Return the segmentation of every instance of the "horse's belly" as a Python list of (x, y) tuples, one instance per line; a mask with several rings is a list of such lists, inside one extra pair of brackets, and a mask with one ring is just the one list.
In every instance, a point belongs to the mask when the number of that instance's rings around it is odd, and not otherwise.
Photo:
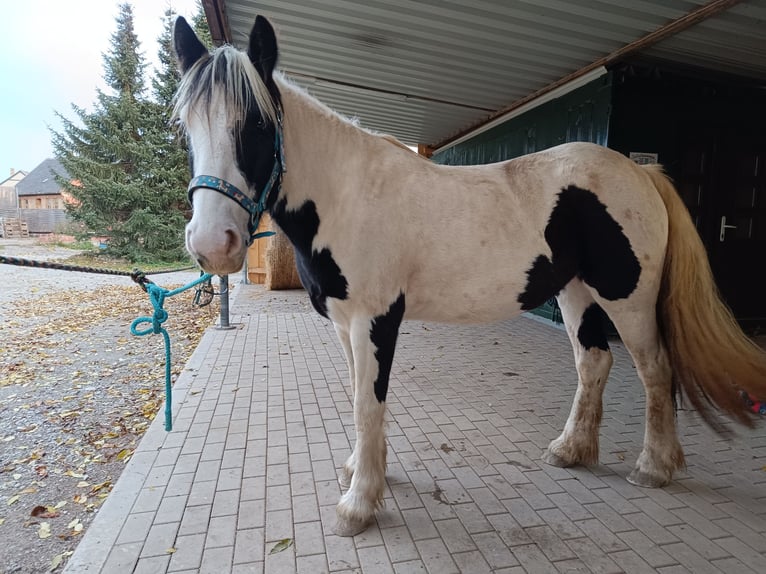
[(407, 290), (405, 318), (410, 319), (451, 323), (483, 323), (506, 319), (521, 313), (521, 304), (518, 300), (519, 286), (508, 281), (482, 285), (462, 285), (458, 282), (438, 287)]

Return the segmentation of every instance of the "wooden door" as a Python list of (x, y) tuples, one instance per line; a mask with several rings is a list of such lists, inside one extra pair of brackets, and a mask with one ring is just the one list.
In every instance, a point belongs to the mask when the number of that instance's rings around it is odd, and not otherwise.
[(679, 163), (676, 183), (680, 194), (688, 207), (707, 249), (713, 271), (721, 294), (736, 316), (744, 325), (752, 327), (766, 326), (766, 137), (755, 130), (725, 128), (700, 125), (684, 125), (680, 139)]
[(745, 324), (766, 326), (766, 136), (755, 131), (741, 130), (726, 130), (719, 138), (715, 159), (715, 177), (717, 192), (712, 199), (711, 219), (710, 224), (713, 236), (710, 242), (711, 262), (722, 294), (738, 318)]

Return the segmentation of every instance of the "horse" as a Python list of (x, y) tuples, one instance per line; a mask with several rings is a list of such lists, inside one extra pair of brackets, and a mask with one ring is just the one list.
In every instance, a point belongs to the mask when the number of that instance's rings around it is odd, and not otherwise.
[(608, 316), (631, 356), (646, 392), (644, 446), (627, 480), (642, 487), (662, 487), (685, 462), (676, 431), (677, 395), (686, 396), (703, 418), (720, 431), (730, 419), (752, 426), (753, 422), (739, 391), (766, 397), (766, 356), (743, 333), (718, 294), (701, 238), (674, 186), (658, 166), (640, 166), (617, 152), (591, 143), (570, 143), (503, 162), (479, 166), (442, 166), (425, 159), (391, 137), (366, 130), (323, 105), (276, 70), (278, 48), (274, 28), (263, 16), (256, 16), (245, 51), (224, 44), (209, 53), (182, 17), (175, 22), (174, 44), (181, 75), (173, 113), (187, 136), (193, 177), (188, 190), (194, 213), (185, 230), (188, 253), (209, 273), (226, 274), (239, 270), (265, 211), (293, 244), (299, 275), (315, 310), (332, 322), (348, 361), (356, 435), (354, 448), (339, 474), (345, 490), (336, 506), (336, 534), (352, 536), (368, 527), (383, 502), (387, 451), (384, 426), (388, 385), (400, 323), (405, 319), (458, 323), (498, 321), (533, 309), (555, 295), (573, 349), (578, 383), (570, 413), (560, 436), (552, 440), (543, 455), (544, 462), (560, 467), (597, 464), (603, 393), (612, 363), (604, 319)]

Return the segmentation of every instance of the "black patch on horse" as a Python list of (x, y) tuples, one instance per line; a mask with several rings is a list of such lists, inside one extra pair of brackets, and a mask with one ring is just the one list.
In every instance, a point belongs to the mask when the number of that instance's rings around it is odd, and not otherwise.
[(598, 348), (607, 351), (609, 347), (604, 326), (605, 315), (599, 304), (593, 303), (584, 311), (579, 329), (577, 335), (580, 344), (587, 350), (594, 348)]
[(379, 402), (384, 402), (386, 398), (391, 368), (399, 329), (405, 310), (405, 295), (401, 292), (399, 296), (391, 305), (386, 313), (373, 319), (370, 330), (370, 341), (377, 347), (374, 354), (378, 364), (378, 376), (374, 383), (374, 389), (375, 395)]
[[(256, 189), (256, 196), (252, 198), (257, 202), (261, 193), (269, 180), (277, 160), (275, 153), (276, 127), (273, 123), (265, 121), (257, 105), (253, 103), (248, 109), (242, 122), (235, 127), (233, 135), (236, 149), (237, 166), (244, 176), (250, 187)], [(281, 107), (281, 97), (276, 87), (271, 94), (276, 106)], [(277, 195), (274, 189), (267, 200), (267, 208), (272, 205)], [(252, 94), (250, 99), (245, 101), (254, 101)]]
[(538, 255), (527, 273), (528, 277), (525, 291), (517, 298), (523, 310), (533, 309), (561, 291), (572, 278), (578, 276), (586, 283), (597, 290), (600, 296), (608, 300), (616, 300), (628, 297), (636, 288), (642, 269), (621, 226), (611, 216), (593, 192), (571, 185), (561, 191), (545, 229), (544, 235), (552, 254), (551, 260), (545, 255)]
[(273, 219), (285, 233), (294, 246), (297, 269), (302, 283), (308, 292), (313, 306), (323, 317), (328, 317), (326, 302), (327, 297), (347, 299), (348, 283), (327, 247), (319, 251), (312, 249), (312, 242), (318, 231), (320, 221), (315, 204), (312, 200), (307, 201), (297, 210), (286, 210), (287, 199), (283, 197), (279, 200), (271, 211)]

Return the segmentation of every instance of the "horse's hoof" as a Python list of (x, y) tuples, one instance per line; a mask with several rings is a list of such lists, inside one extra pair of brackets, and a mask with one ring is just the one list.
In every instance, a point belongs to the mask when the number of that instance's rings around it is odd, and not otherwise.
[(567, 460), (557, 455), (549, 450), (545, 450), (542, 456), (543, 462), (553, 466), (564, 468), (570, 467), (576, 464)]
[(636, 468), (626, 478), (628, 482), (639, 487), (650, 488), (659, 488), (669, 484), (670, 480), (665, 477), (644, 472)]
[(364, 531), (371, 523), (373, 519), (359, 520), (352, 520), (338, 516), (333, 532), (337, 535), (343, 537), (351, 537)]

